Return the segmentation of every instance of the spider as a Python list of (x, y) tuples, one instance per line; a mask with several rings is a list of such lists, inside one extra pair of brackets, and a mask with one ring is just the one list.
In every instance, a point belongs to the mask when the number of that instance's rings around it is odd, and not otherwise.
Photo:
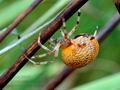
[(62, 61), (68, 66), (72, 68), (77, 68), (82, 67), (88, 64), (95, 59), (97, 55), (99, 50), (99, 46), (98, 42), (96, 38), (96, 33), (95, 31), (94, 35), (89, 35), (85, 33), (78, 35), (73, 39), (70, 38), (70, 37), (76, 30), (77, 29), (80, 22), (80, 10), (78, 10), (78, 15), (77, 20), (75, 25), (70, 32), (67, 32), (66, 27), (65, 19), (64, 18), (62, 19), (63, 25), (63, 29), (64, 30), (60, 29), (61, 30), (61, 34), (63, 38), (64, 39), (55, 41), (54, 39), (50, 39), (51, 41), (50, 40), (51, 45), (55, 45), (54, 49), (52, 50), (51, 50), (45, 46), (41, 44), (40, 40), (40, 36), (39, 34), (38, 41), (38, 45), (42, 48), (47, 51), (47, 53), (35, 56), (33, 56), (30, 60), (28, 57), (28, 60), (34, 64), (43, 64), (52, 63), (48, 61), (44, 62), (36, 62), (31, 59), (38, 57), (41, 58), (46, 56), (49, 55), (54, 55), (54, 57), (57, 57), (59, 52), (59, 49), (61, 49)]

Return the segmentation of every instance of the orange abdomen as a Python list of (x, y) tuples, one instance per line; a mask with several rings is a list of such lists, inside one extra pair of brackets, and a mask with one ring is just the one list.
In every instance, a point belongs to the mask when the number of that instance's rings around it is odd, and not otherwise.
[(91, 40), (88, 38), (81, 37), (77, 39), (72, 40), (76, 43), (80, 42), (81, 44), (81, 42), (87, 44), (83, 47), (80, 47), (73, 44), (65, 48), (62, 48), (62, 61), (67, 65), (72, 68), (77, 68), (82, 67), (88, 64), (93, 61), (96, 57), (98, 53), (99, 49), (99, 45), (97, 40), (95, 38), (92, 40)]

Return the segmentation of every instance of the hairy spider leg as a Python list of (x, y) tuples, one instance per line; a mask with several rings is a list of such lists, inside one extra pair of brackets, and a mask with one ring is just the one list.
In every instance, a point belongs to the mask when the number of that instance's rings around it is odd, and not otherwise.
[(60, 51), (59, 50), (58, 48), (60, 47), (60, 42), (58, 42), (55, 46), (53, 50), (51, 50), (45, 46), (41, 44), (40, 39), (41, 33), (38, 38), (38, 45), (45, 50), (49, 52), (47, 53), (51, 55), (52, 53), (56, 58), (57, 56), (56, 52)]
[(50, 46), (53, 50), (54, 48), (58, 42), (58, 40), (56, 39), (51, 38), (48, 40), (49, 46), (49, 48)]
[(68, 38), (67, 34), (66, 23), (64, 18), (62, 18), (63, 28), (63, 29), (64, 30), (60, 29), (62, 37), (64, 37), (64, 39)]
[(32, 60), (32, 59), (37, 58), (41, 58), (45, 57), (49, 55), (52, 55), (53, 53), (54, 57), (57, 57), (58, 55), (60, 44), (60, 42), (58, 43), (57, 44), (54, 48), (55, 49), (51, 50), (45, 46), (41, 44), (40, 39), (41, 34), (39, 34), (38, 41), (38, 45), (43, 49), (49, 52), (39, 55), (36, 55), (31, 57), (31, 59), (28, 58), (27, 59), (32, 63), (36, 65), (43, 64), (49, 64), (54, 62), (55, 61), (50, 61), (36, 62)]
[(96, 37), (98, 29), (98, 26), (96, 26), (96, 29), (93, 35), (95, 37)]
[(47, 51), (52, 52), (50, 49), (43, 45), (41, 43), (40, 38), (41, 34), (40, 32), (38, 39), (38, 45), (43, 49)]
[[(28, 56), (24, 55), (31, 63), (36, 65), (45, 64), (50, 64), (54, 62), (55, 61), (48, 61), (36, 62), (32, 60), (32, 59), (37, 58), (37, 56), (31, 57), (31, 59), (27, 57)], [(39, 57), (44, 57), (48, 55), (45, 54), (41, 54), (43, 55), (39, 55)]]
[(66, 35), (67, 34), (66, 23), (64, 18), (62, 18), (63, 27), (63, 31)]
[(79, 25), (80, 21), (80, 17), (81, 13), (80, 8), (78, 11), (77, 20), (75, 25), (72, 29), (68, 34), (68, 38), (69, 37), (75, 32)]

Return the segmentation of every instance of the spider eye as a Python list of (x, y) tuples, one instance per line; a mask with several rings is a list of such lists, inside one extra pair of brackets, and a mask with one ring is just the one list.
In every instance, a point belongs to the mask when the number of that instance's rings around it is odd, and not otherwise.
[(86, 37), (87, 37), (88, 39), (89, 35), (85, 33), (82, 33), (74, 37), (76, 38), (81, 36)]

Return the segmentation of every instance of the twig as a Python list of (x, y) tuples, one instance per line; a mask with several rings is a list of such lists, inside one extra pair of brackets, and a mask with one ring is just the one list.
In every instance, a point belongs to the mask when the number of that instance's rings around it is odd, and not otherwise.
[[(120, 16), (119, 15), (115, 15), (112, 19), (112, 20), (108, 22), (108, 23), (104, 28), (100, 30), (99, 35), (98, 33), (97, 38), (99, 42), (99, 43), (103, 42), (106, 38), (114, 29), (119, 23), (120, 21)], [(53, 90), (65, 80), (74, 70), (75, 72), (75, 69), (70, 69), (72, 68), (65, 67), (61, 73), (55, 78), (53, 79), (55, 80), (51, 81), (46, 85), (45, 90)]]
[(26, 16), (27, 18), (27, 14), (28, 16), (40, 3), (44, 0), (34, 0), (32, 4), (24, 11), (9, 25), (6, 31), (1, 34), (0, 35), (0, 44), (7, 36), (7, 35), (13, 31), (15, 27), (16, 27), (23, 21)]
[[(66, 9), (57, 16), (44, 30), (44, 32), (42, 32), (41, 37), (41, 43), (43, 44), (61, 27), (62, 23), (62, 18), (64, 18), (66, 20), (72, 16), (77, 10), (85, 4), (88, 0), (72, 0), (72, 1), (66, 8)], [(16, 62), (16, 63), (11, 66), (5, 73), (6, 74), (3, 74), (0, 78), (0, 89), (4, 88), (4, 86), (6, 86), (8, 82), (12, 79), (21, 68), (27, 63), (28, 59), (26, 59), (24, 55), (25, 55), (29, 58), (33, 56), (37, 51), (40, 47), (38, 46), (37, 39), (30, 45), (30, 46), (20, 57)]]
[(116, 7), (119, 13), (120, 13), (120, 0), (114, 0), (115, 4)]
[(97, 38), (99, 42), (100, 43), (105, 40), (108, 35), (113, 31), (115, 27), (119, 24), (120, 20), (120, 15), (117, 14), (114, 16), (113, 17), (111, 20), (111, 22), (110, 20), (108, 24), (107, 22), (107, 24), (104, 28), (100, 30), (99, 35), (98, 33)]
[(76, 70), (77, 69), (68, 68), (70, 67), (65, 67), (59, 75), (58, 74), (56, 78), (53, 78), (55, 79), (49, 82), (48, 83), (44, 88), (44, 90), (55, 90), (55, 88), (61, 84), (72, 72)]

